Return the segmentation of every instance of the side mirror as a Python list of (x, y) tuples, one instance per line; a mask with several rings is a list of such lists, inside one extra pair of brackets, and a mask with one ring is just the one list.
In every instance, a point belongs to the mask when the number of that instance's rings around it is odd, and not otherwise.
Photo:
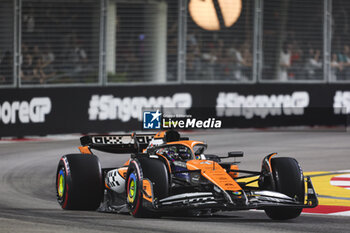
[(239, 151), (231, 151), (233, 152), (228, 152), (228, 157), (243, 157), (244, 153), (245, 152)]

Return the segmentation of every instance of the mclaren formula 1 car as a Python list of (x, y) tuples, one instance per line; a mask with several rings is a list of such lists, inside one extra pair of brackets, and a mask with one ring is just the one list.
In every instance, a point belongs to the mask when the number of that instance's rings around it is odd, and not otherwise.
[[(193, 214), (197, 215), (222, 211), (256, 209), (263, 209), (271, 219), (283, 220), (295, 218), (299, 216), (303, 208), (313, 208), (319, 204), (310, 177), (304, 177), (302, 170), (295, 159), (287, 157), (279, 157), (274, 153), (268, 155), (262, 159), (261, 171), (254, 171), (240, 170), (237, 162), (222, 162), (227, 158), (243, 156), (243, 152), (228, 152), (228, 156), (220, 157), (216, 155), (204, 154), (207, 146), (204, 142), (190, 140), (181, 136), (177, 131), (162, 131), (156, 134), (105, 135), (83, 136), (81, 139), (80, 154), (69, 154), (62, 157), (59, 162), (56, 175), (56, 186), (58, 202), (64, 210), (95, 210), (99, 208), (108, 211), (118, 212), (127, 210), (135, 217), (148, 217), (159, 216), (171, 213)], [(131, 155), (129, 160), (121, 167), (101, 168), (98, 157), (94, 155), (95, 151), (101, 151), (119, 154), (126, 153)], [(255, 181), (259, 185), (252, 185)]]

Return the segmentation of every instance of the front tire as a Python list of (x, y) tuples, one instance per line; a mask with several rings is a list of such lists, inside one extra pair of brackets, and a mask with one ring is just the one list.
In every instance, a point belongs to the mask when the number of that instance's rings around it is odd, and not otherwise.
[(158, 214), (147, 209), (143, 204), (142, 181), (144, 178), (148, 178), (152, 182), (154, 195), (153, 198), (161, 199), (167, 197), (169, 192), (169, 178), (167, 169), (165, 165), (162, 161), (155, 159), (143, 158), (133, 159), (130, 163), (127, 174), (126, 191), (126, 202), (130, 211), (130, 214), (136, 217), (158, 217)]
[(95, 155), (72, 154), (63, 156), (59, 162), (56, 174), (56, 190), (58, 202), (63, 209), (68, 210), (96, 210), (99, 206), (103, 197), (103, 187), (101, 167), (98, 159)]
[[(273, 178), (275, 182), (276, 187), (275, 191), (282, 193), (290, 197), (295, 198), (300, 202), (304, 203), (305, 196), (305, 192), (304, 179), (303, 173), (298, 163), (294, 158), (284, 157), (278, 158), (271, 158), (271, 165), (273, 174)], [(283, 220), (292, 219), (297, 217), (302, 213), (302, 208), (286, 207), (270, 207), (264, 209), (267, 216), (274, 220)]]

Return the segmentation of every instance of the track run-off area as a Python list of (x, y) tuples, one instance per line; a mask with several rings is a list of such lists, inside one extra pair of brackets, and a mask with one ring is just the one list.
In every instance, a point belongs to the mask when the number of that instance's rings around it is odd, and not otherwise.
[[(204, 141), (208, 144), (208, 154), (226, 155), (228, 151), (244, 151), (244, 157), (240, 159), (240, 169), (260, 171), (262, 157), (272, 152), (278, 152), (278, 156), (296, 158), (302, 167), (305, 176), (311, 176), (312, 181), (319, 198), (319, 207), (312, 209), (305, 209), (301, 216), (295, 219), (287, 221), (273, 221), (268, 218), (263, 211), (245, 211), (223, 212), (216, 213), (212, 216), (194, 217), (164, 217), (157, 219), (136, 219), (129, 215), (103, 213), (92, 211), (65, 211), (61, 209), (56, 200), (55, 187), (55, 172), (60, 157), (65, 154), (78, 152), (80, 134), (67, 137), (32, 138), (27, 140), (0, 140), (0, 232), (154, 232), (350, 232), (350, 133), (343, 131), (277, 131), (238, 131), (222, 130), (213, 131), (184, 132), (183, 136), (188, 136), (192, 139)], [(102, 167), (120, 166), (128, 159), (129, 155), (104, 154), (99, 155)]]

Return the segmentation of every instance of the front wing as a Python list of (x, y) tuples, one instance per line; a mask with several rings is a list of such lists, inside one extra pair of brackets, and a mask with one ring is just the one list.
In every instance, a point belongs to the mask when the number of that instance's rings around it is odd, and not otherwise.
[(160, 200), (144, 201), (145, 206), (155, 211), (167, 211), (179, 209), (206, 209), (229, 210), (262, 209), (268, 207), (281, 207), (304, 208), (312, 208), (318, 206), (318, 200), (313, 186), (310, 177), (306, 177), (307, 191), (305, 202), (300, 202), (295, 199), (281, 193), (267, 190), (260, 190), (236, 192), (229, 193), (224, 191), (220, 194), (215, 191), (211, 192), (199, 192), (178, 194)]

